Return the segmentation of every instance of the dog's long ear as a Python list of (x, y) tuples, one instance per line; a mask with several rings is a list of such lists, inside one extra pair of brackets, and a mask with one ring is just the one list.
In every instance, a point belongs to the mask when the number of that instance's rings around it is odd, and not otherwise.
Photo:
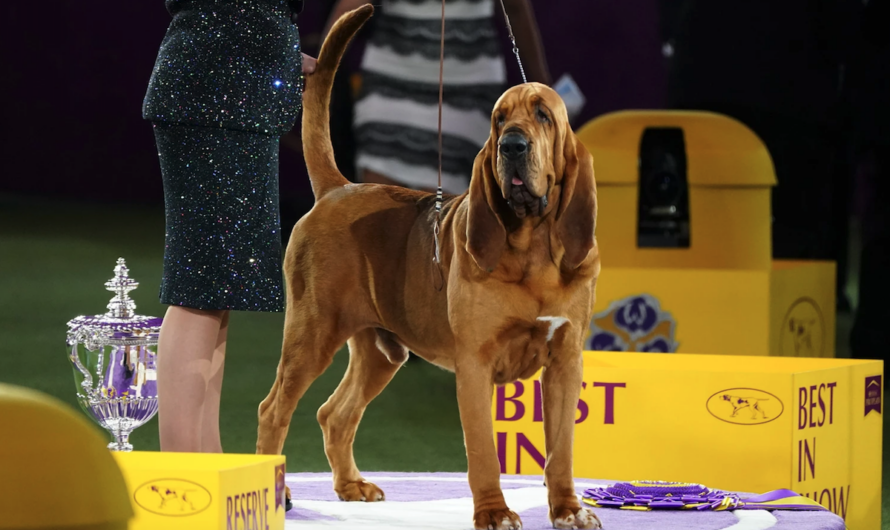
[(568, 125), (565, 132), (563, 149), (564, 165), (560, 202), (556, 217), (556, 233), (565, 251), (562, 263), (569, 270), (575, 269), (584, 261), (594, 244), (596, 216), (596, 191), (592, 156), (576, 137)]
[(480, 268), (489, 272), (494, 270), (506, 246), (506, 229), (496, 212), (495, 201), (500, 191), (494, 178), (496, 160), (497, 136), (493, 129), (489, 139), (475, 159), (468, 197), (469, 205), (467, 223), (467, 250)]

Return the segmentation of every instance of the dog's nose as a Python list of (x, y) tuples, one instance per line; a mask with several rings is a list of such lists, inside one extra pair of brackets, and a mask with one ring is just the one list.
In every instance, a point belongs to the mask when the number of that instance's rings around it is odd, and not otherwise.
[(501, 154), (506, 158), (511, 160), (515, 160), (525, 156), (528, 150), (528, 142), (521, 134), (515, 133), (509, 133), (501, 137), (499, 149)]

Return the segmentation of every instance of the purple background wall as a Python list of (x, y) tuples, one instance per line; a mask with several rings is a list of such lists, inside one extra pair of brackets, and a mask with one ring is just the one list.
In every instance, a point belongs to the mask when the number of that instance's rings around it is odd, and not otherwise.
[[(0, 6), (0, 96), (4, 108), (0, 149), (0, 193), (79, 197), (97, 200), (161, 203), (162, 191), (151, 125), (141, 119), (141, 103), (157, 51), (170, 19), (161, 0), (144, 0), (139, 2), (62, 0), (48, 4), (13, 0)], [(587, 0), (534, 0), (553, 80), (569, 71), (589, 100), (579, 123), (602, 113), (623, 108), (656, 108), (664, 105), (665, 75), (658, 36), (658, 0), (624, 0), (620, 2), (591, 2)], [(300, 155), (282, 150), (282, 195), (285, 200), (309, 193)], [(299, 24), (306, 40), (321, 29), (320, 0), (309, 0)], [(512, 81), (519, 77), (513, 61), (508, 61)], [(352, 53), (353, 65), (361, 49), (357, 47)]]

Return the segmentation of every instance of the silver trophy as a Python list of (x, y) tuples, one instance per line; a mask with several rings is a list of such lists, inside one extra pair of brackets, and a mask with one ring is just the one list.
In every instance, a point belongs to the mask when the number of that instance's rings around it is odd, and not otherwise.
[(162, 318), (135, 315), (135, 303), (127, 294), (139, 285), (129, 275), (123, 258), (118, 258), (113, 278), (104, 284), (107, 290), (116, 293), (107, 306), (108, 312), (103, 315), (80, 316), (68, 322), (67, 345), (70, 359), (73, 364), (78, 401), (86, 413), (116, 438), (107, 448), (117, 451), (133, 451), (128, 439), (131, 432), (151, 419), (158, 410), (156, 372), (156, 349)]

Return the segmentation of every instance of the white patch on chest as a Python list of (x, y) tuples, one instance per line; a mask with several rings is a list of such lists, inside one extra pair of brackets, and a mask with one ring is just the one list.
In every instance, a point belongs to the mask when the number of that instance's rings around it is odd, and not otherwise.
[(550, 325), (546, 339), (548, 343), (554, 337), (555, 332), (563, 325), (570, 321), (566, 317), (545, 316), (541, 316), (537, 318), (538, 321), (542, 321), (549, 322)]

